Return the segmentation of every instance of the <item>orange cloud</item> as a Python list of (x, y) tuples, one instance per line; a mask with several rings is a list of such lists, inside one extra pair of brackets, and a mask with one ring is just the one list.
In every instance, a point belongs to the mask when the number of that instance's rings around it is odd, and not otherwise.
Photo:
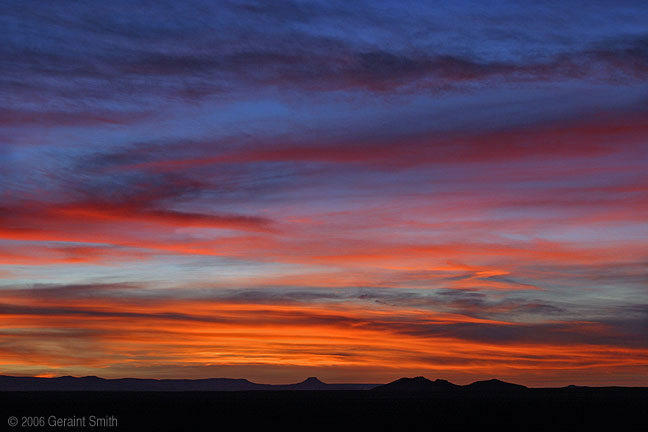
[[(587, 341), (608, 331), (605, 327), (576, 322), (553, 323), (584, 335), (581, 343), (567, 343), (556, 334), (556, 341), (535, 341), (524, 336), (506, 342), (502, 340), (482, 341), (452, 331), (454, 325), (494, 326), (516, 327), (512, 323), (474, 319), (464, 316), (379, 306), (359, 308), (351, 304), (323, 305), (263, 305), (179, 300), (133, 301), (103, 299), (93, 301), (64, 299), (44, 301), (36, 297), (2, 309), (2, 373), (12, 373), (11, 364), (53, 369), (78, 366), (104, 373), (126, 362), (135, 370), (140, 366), (215, 365), (240, 365), (255, 364), (262, 370), (264, 366), (288, 365), (313, 368), (337, 366), (347, 368), (371, 364), (386, 371), (402, 369), (433, 370), (449, 373), (491, 373), (497, 370), (515, 370), (525, 372), (640, 367), (648, 360), (648, 347), (624, 347)], [(74, 333), (76, 345), (66, 343), (70, 336)]]

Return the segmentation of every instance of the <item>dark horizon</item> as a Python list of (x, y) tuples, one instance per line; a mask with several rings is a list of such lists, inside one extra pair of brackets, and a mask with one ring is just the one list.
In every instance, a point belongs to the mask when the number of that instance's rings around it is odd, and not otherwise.
[(117, 430), (158, 431), (214, 431), (214, 424), (236, 424), (238, 430), (258, 431), (271, 425), (281, 425), (281, 430), (292, 431), (314, 430), (331, 431), (429, 431), (431, 426), (453, 431), (474, 430), (491, 424), (500, 430), (531, 431), (575, 427), (579, 430), (599, 427), (645, 430), (648, 420), (644, 413), (648, 394), (648, 388), (592, 388), (574, 387), (552, 388), (528, 388), (499, 381), (483, 381), (460, 387), (439, 379), (432, 381), (416, 377), (406, 378), (370, 389), (327, 388), (312, 378), (304, 381), (315, 385), (305, 388), (294, 385), (290, 388), (268, 388), (264, 389), (242, 388), (235, 390), (196, 388), (142, 388), (129, 391), (110, 390), (100, 391), (84, 388), (44, 391), (0, 391), (0, 411), (11, 425), (26, 425), (34, 421), (51, 425), (59, 422), (89, 423), (98, 418), (110, 419)]
[[(338, 390), (367, 390), (400, 382), (406, 381), (415, 389), (416, 385), (439, 382), (447, 383), (458, 388), (470, 388), (476, 384), (499, 383), (515, 385), (529, 389), (543, 389), (586, 388), (648, 388), (640, 386), (619, 386), (615, 385), (603, 386), (584, 386), (571, 384), (563, 386), (551, 386), (531, 387), (509, 382), (495, 378), (484, 379), (462, 384), (457, 384), (439, 377), (431, 379), (424, 376), (402, 377), (395, 380), (383, 383), (351, 382), (325, 382), (316, 377), (307, 377), (300, 381), (280, 384), (259, 383), (245, 378), (217, 377), (188, 379), (184, 378), (162, 378), (158, 379), (126, 377), (118, 378), (104, 378), (96, 376), (73, 376), (39, 377), (0, 375), (0, 391), (11, 391), (20, 390), (21, 386), (29, 391), (40, 390), (34, 384), (43, 385), (50, 390), (56, 387), (47, 387), (48, 381), (56, 386), (61, 386), (61, 391), (65, 391), (71, 385), (86, 383), (95, 385), (98, 390), (105, 389), (104, 384), (120, 384), (124, 389), (128, 389), (129, 383), (159, 383), (178, 384), (180, 389), (185, 382), (187, 391), (192, 391), (193, 384), (206, 384), (198, 391), (204, 391), (210, 385), (219, 389), (214, 391), (224, 391), (230, 388), (243, 391), (254, 390), (289, 390), (296, 389), (319, 390), (328, 388)], [(119, 390), (119, 387), (112, 387), (113, 390)], [(10, 386), (11, 390), (6, 389)]]

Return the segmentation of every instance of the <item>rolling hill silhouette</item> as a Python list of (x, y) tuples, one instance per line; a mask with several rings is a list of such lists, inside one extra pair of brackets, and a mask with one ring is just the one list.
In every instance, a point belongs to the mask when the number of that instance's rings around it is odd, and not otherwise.
[(310, 377), (305, 380), (301, 382), (296, 384), (285, 385), (279, 386), (283, 389), (290, 390), (322, 390), (326, 389), (330, 385), (321, 381), (316, 377)]
[(437, 379), (433, 381), (421, 376), (413, 378), (401, 378), (385, 385), (379, 386), (374, 389), (378, 391), (419, 392), (423, 391), (428, 392), (432, 391), (439, 392), (456, 391), (462, 387), (445, 380)]
[(0, 376), (0, 391), (241, 391), (264, 390), (309, 390), (313, 391), (328, 390), (367, 390), (378, 386), (378, 384), (327, 384), (312, 376), (301, 383), (281, 385), (260, 384), (244, 379), (216, 378), (202, 379), (139, 379), (135, 378), (107, 379), (94, 376), (80, 377), (66, 376), (51, 378)]
[[(222, 392), (241, 391), (315, 391), (370, 390), (381, 392), (395, 392), (432, 393), (455, 392), (494, 393), (517, 392), (525, 390), (534, 390), (525, 386), (494, 379), (479, 381), (463, 386), (441, 379), (432, 381), (422, 376), (411, 378), (401, 378), (387, 384), (352, 383), (348, 384), (330, 384), (323, 382), (316, 377), (310, 377), (301, 382), (292, 384), (260, 384), (244, 379), (220, 378), (196, 379), (147, 379), (131, 378), (109, 379), (93, 376), (80, 377), (64, 376), (51, 378), (35, 377), (20, 377), (0, 375), (0, 391), (129, 391), (142, 392), (197, 391), (201, 392), (210, 391)], [(591, 387), (570, 385), (559, 389), (575, 392), (580, 391), (594, 391), (605, 388), (620, 391), (630, 388), (618, 387)]]
[(468, 390), (485, 391), (491, 392), (494, 391), (508, 391), (525, 390), (528, 388), (522, 385), (505, 382), (497, 379), (493, 379), (489, 380), (478, 381), (463, 387)]
[(496, 379), (478, 381), (468, 385), (460, 386), (445, 380), (439, 379), (432, 381), (424, 377), (421, 376), (413, 378), (402, 378), (384, 385), (375, 387), (374, 391), (415, 392), (448, 392), (460, 390), (465, 391), (493, 392), (516, 391), (528, 389), (525, 386), (506, 382)]

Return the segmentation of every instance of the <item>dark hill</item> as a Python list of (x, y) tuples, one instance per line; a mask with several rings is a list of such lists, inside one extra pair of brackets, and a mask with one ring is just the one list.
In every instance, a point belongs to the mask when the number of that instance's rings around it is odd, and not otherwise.
[(333, 390), (368, 390), (376, 387), (379, 384), (329, 384), (323, 382), (316, 377), (311, 377), (299, 383), (286, 385), (272, 385), (270, 390), (305, 390), (310, 391)]
[(420, 392), (444, 392), (457, 390), (461, 387), (445, 380), (438, 379), (433, 381), (421, 376), (413, 378), (402, 378), (387, 384), (375, 388), (376, 391), (397, 391)]
[(490, 380), (478, 381), (463, 387), (468, 390), (483, 391), (493, 392), (494, 391), (501, 391), (524, 390), (528, 388), (522, 385), (505, 382), (497, 379), (492, 379)]
[(310, 377), (305, 380), (299, 383), (281, 386), (286, 389), (295, 390), (322, 390), (326, 389), (330, 385), (323, 382), (316, 377)]

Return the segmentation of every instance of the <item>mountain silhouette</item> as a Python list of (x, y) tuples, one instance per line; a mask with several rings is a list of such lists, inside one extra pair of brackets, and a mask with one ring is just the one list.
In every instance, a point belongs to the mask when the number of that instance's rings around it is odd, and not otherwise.
[(274, 385), (270, 386), (269, 390), (303, 390), (310, 391), (333, 390), (368, 390), (378, 386), (380, 384), (330, 384), (323, 382), (316, 377), (310, 377), (300, 383), (284, 385)]
[(413, 378), (402, 378), (387, 384), (375, 388), (376, 391), (390, 391), (427, 392), (444, 392), (457, 390), (462, 387), (448, 381), (439, 379), (432, 381), (424, 377), (421, 376)]
[(52, 378), (26, 377), (0, 376), (0, 391), (7, 391), (145, 391), (235, 391), (258, 390), (268, 390), (270, 386), (263, 384), (257, 384), (244, 379), (215, 378), (194, 380), (188, 379), (161, 379), (163, 380), (130, 378), (114, 379), (105, 379), (94, 376), (80, 377), (65, 376)]
[(367, 390), (378, 386), (378, 384), (327, 384), (315, 377), (311, 377), (299, 383), (283, 385), (257, 384), (246, 379), (219, 378), (199, 379), (142, 379), (134, 378), (106, 379), (94, 376), (79, 377), (65, 376), (52, 378), (0, 376), (0, 391), (165, 391), (243, 391), (266, 390)]
[(488, 392), (499, 391), (524, 390), (528, 388), (522, 385), (505, 382), (497, 379), (492, 379), (488, 380), (478, 381), (463, 387), (468, 390), (483, 391), (490, 391)]
[[(387, 392), (422, 392), (436, 393), (462, 391), (491, 393), (527, 390), (526, 386), (507, 382), (496, 379), (477, 381), (465, 386), (458, 385), (442, 379), (430, 380), (422, 376), (411, 378), (401, 378), (384, 385), (363, 383), (339, 384), (328, 384), (315, 377), (310, 377), (303, 381), (292, 384), (260, 384), (244, 379), (220, 378), (196, 379), (149, 379), (131, 378), (107, 379), (95, 376), (78, 377), (64, 376), (51, 378), (35, 377), (20, 377), (0, 375), (0, 391), (135, 391), (152, 392), (187, 391), (215, 391), (219, 392), (264, 390), (265, 391), (313, 391), (344, 390), (371, 390)], [(570, 391), (593, 391), (604, 388), (620, 392), (628, 390), (623, 387), (592, 387), (571, 385), (561, 388)]]
[(330, 385), (323, 382), (316, 377), (310, 377), (300, 383), (283, 386), (287, 389), (300, 390), (322, 390), (326, 389)]
[(466, 391), (500, 392), (505, 391), (517, 391), (527, 389), (527, 387), (521, 385), (510, 383), (495, 379), (480, 381), (464, 386), (457, 385), (442, 379), (437, 379), (433, 381), (421, 376), (413, 378), (402, 378), (387, 384), (373, 388), (375, 391), (414, 392), (445, 392), (461, 390)]

